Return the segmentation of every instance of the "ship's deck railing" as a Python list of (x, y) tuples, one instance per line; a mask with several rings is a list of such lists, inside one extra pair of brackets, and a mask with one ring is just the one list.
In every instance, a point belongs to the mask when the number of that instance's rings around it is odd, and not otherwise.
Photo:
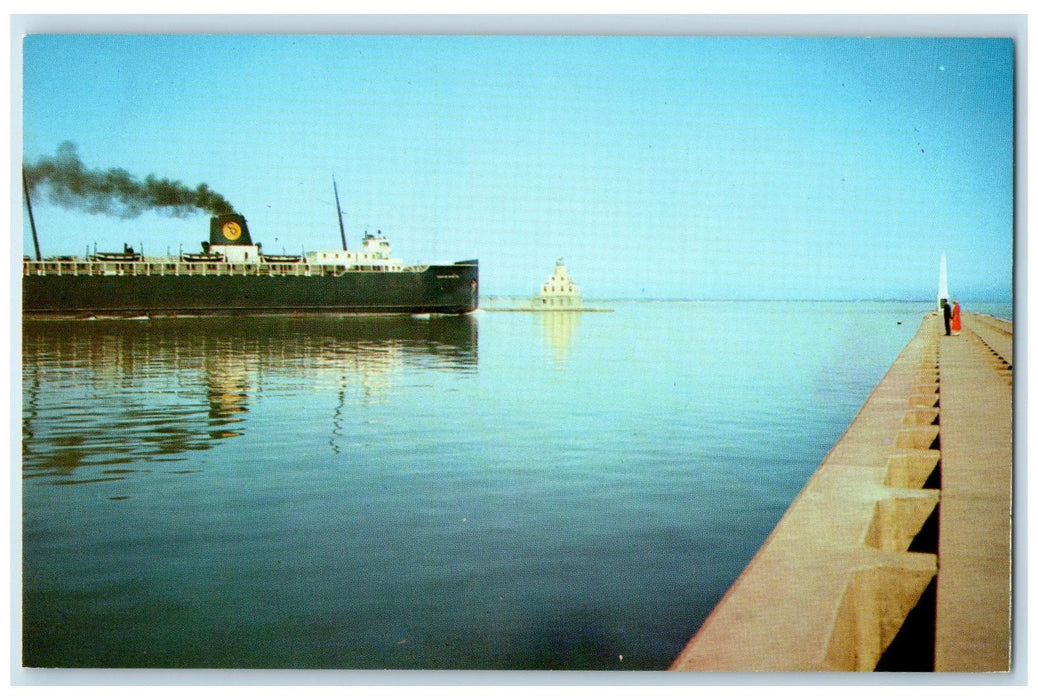
[(133, 261), (108, 261), (72, 259), (64, 260), (23, 261), (23, 276), (308, 276), (339, 276), (348, 271), (391, 272), (411, 272), (422, 271), (429, 266), (409, 266), (357, 265), (348, 267), (342, 265), (326, 264), (267, 262), (242, 263), (187, 261), (176, 259)]

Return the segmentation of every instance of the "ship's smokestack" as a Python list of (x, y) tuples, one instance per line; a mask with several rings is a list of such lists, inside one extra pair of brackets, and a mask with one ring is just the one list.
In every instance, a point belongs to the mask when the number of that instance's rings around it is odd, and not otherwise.
[(210, 218), (210, 245), (252, 245), (251, 239), (246, 220), (242, 215), (236, 213), (217, 216)]
[(175, 180), (149, 175), (141, 181), (120, 167), (107, 170), (88, 169), (80, 160), (75, 145), (65, 141), (58, 148), (55, 157), (42, 157), (34, 163), (25, 166), (26, 188), (30, 191), (45, 187), (49, 190), (49, 201), (69, 209), (77, 209), (93, 214), (102, 214), (124, 218), (135, 218), (147, 210), (170, 216), (183, 217), (199, 213), (228, 214), (234, 211), (233, 206), (221, 195), (213, 191), (204, 182), (193, 189)]

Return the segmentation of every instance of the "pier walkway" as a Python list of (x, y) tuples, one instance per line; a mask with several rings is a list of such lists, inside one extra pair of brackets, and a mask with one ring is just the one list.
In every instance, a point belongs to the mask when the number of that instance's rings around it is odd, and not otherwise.
[(946, 337), (940, 316), (930, 313), (756, 555), (672, 665), (672, 671), (1008, 671), (1010, 660), (1012, 489), (1012, 323), (967, 312), (960, 336)]
[(937, 581), (935, 671), (987, 671), (1008, 669), (1010, 652), (1012, 440), (1012, 330), (989, 318), (967, 315), (960, 337), (941, 337), (940, 352), (941, 378), (941, 451), (942, 455), (941, 524), (938, 557), (940, 572)]

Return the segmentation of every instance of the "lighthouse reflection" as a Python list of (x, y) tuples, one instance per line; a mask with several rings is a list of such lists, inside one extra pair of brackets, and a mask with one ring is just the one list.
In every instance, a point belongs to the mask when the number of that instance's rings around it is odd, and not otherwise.
[[(478, 367), (478, 329), (475, 319), (467, 316), (442, 318), (314, 316), (310, 317), (226, 317), (154, 319), (150, 321), (87, 321), (25, 320), (22, 335), (22, 441), (23, 473), (27, 478), (50, 477), (75, 482), (82, 479), (106, 480), (159, 463), (185, 461), (187, 453), (205, 451), (229, 439), (286, 441), (292, 439), (292, 424), (302, 418), (325, 431), (324, 441), (338, 453), (346, 406), (373, 406), (384, 400), (410, 366), (455, 373), (473, 373)], [(262, 407), (264, 418), (258, 423), (253, 414)]]
[(556, 363), (561, 364), (565, 363), (568, 358), (570, 350), (579, 328), (581, 313), (570, 311), (544, 311), (537, 314), (541, 319), (541, 330), (544, 341), (553, 352)]

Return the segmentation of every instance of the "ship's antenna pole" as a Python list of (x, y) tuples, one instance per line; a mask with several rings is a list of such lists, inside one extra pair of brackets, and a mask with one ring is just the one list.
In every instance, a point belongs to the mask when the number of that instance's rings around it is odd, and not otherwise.
[(22, 169), (23, 188), (25, 196), (34, 245), (36, 258), (37, 261), (41, 261), (41, 254), (31, 205), (31, 201), (27, 185), (27, 180), (24, 165)]
[(340, 203), (335, 179), (333, 174), (333, 187), (335, 195), (335, 199), (339, 225), (343, 248), (344, 251), (347, 250), (347, 245)]

